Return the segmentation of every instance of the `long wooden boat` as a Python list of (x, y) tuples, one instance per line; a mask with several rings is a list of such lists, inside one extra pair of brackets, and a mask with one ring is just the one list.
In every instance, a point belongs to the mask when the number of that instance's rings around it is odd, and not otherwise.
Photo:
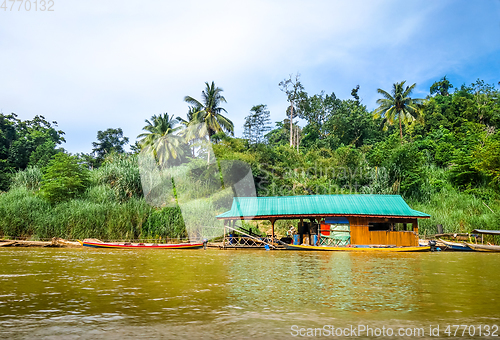
[(474, 249), (470, 248), (466, 243), (462, 243), (446, 241), (441, 239), (438, 240), (445, 245), (448, 250), (459, 251), (474, 251)]
[(360, 252), (423, 252), (432, 250), (430, 246), (424, 246), (402, 247), (366, 246), (338, 247), (320, 246), (298, 245), (292, 245), (288, 244), (285, 246), (287, 250), (315, 251), (337, 251)]
[(134, 243), (125, 242), (119, 243), (109, 243), (96, 241), (92, 240), (92, 241), (87, 240), (81, 241), (77, 241), (84, 247), (100, 248), (127, 249), (198, 249), (203, 247), (203, 243), (192, 243), (170, 244)]
[(466, 243), (468, 247), (469, 247), (474, 250), (478, 251), (489, 252), (500, 252), (500, 246), (496, 245), (475, 244), (472, 243)]

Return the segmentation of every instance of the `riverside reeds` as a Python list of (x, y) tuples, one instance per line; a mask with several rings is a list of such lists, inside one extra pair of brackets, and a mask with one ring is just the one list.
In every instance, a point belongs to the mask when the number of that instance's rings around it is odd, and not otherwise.
[(142, 190), (136, 157), (132, 156), (126, 157), (118, 155), (109, 158), (101, 168), (91, 171), (90, 185), (83, 195), (75, 199), (55, 204), (51, 204), (38, 195), (42, 176), (42, 171), (34, 166), (15, 174), (11, 190), (0, 195), (0, 235), (13, 237), (33, 237), (38, 239), (57, 237), (68, 239), (88, 238), (117, 239), (176, 238), (187, 237), (179, 207), (152, 208), (142, 197)]
[[(215, 177), (211, 186), (201, 185), (196, 181), (197, 177), (206, 177), (205, 166), (194, 164), (191, 168), (181, 169), (171, 174), (176, 179), (175, 184), (183, 211), (172, 201), (152, 206), (144, 200), (136, 156), (118, 156), (109, 158), (101, 168), (90, 171), (90, 185), (80, 197), (56, 204), (51, 204), (38, 194), (42, 177), (42, 171), (34, 166), (14, 174), (10, 191), (0, 194), (0, 235), (14, 237), (31, 237), (41, 239), (56, 237), (68, 239), (99, 238), (107, 240), (158, 239), (188, 237), (184, 222), (194, 228), (205, 226), (216, 227), (217, 221), (206, 220), (204, 211), (224, 212), (231, 208), (232, 195), (221, 189), (221, 183)], [(431, 214), (432, 218), (419, 220), (420, 234), (436, 234), (438, 224), (443, 225), (444, 232), (451, 233), (470, 232), (474, 229), (500, 229), (500, 201), (493, 196), (488, 200), (482, 191), (464, 192), (453, 187), (447, 179), (445, 170), (430, 166), (420, 196), (405, 197), (411, 208)], [(276, 232), (284, 237), (293, 221), (280, 220), (276, 224)], [(265, 233), (270, 227), (266, 221), (258, 222), (261, 231)], [(247, 225), (257, 226), (256, 222), (251, 222)], [(159, 191), (165, 191), (164, 186), (160, 186)], [(210, 200), (200, 199), (211, 196)], [(268, 186), (277, 184), (273, 182)]]
[(470, 232), (475, 229), (489, 229), (496, 230), (500, 229), (500, 202), (497, 200), (493, 200), (487, 204), (480, 198), (474, 195), (462, 193), (452, 188), (445, 188), (439, 192), (435, 193), (425, 202), (420, 202), (416, 200), (409, 200), (408, 203), (414, 209), (425, 212), (431, 215), (431, 219), (423, 219), (419, 221), (419, 234), (433, 234), (437, 232), (437, 225), (441, 224), (445, 233), (459, 233)]
[[(56, 237), (68, 239), (99, 238), (107, 240), (115, 240), (142, 239), (160, 237), (164, 238), (185, 237), (184, 225), (179, 208), (169, 208), (157, 209), (150, 207), (142, 198), (132, 198), (123, 203), (105, 199), (95, 199), (96, 195), (51, 205), (27, 189), (17, 188), (0, 195), (0, 231), (4, 236), (17, 237), (33, 237), (41, 239)], [(91, 189), (95, 195), (96, 190)]]

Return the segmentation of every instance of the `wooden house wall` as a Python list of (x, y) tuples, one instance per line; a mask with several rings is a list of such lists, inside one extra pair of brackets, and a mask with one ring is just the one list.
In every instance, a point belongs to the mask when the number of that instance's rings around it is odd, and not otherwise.
[(369, 222), (381, 222), (380, 219), (366, 218), (358, 217), (349, 217), (351, 236), (351, 244), (356, 245), (384, 245), (407, 246), (418, 246), (418, 228), (415, 220), (413, 224), (413, 231), (369, 231)]
[(412, 231), (398, 231), (394, 232), (388, 231), (369, 231), (370, 239), (371, 244), (384, 245), (407, 246), (418, 246), (418, 236)]
[(369, 223), (367, 218), (359, 217), (348, 217), (351, 233), (351, 244), (360, 245), (366, 245), (370, 244), (369, 226), (368, 228)]

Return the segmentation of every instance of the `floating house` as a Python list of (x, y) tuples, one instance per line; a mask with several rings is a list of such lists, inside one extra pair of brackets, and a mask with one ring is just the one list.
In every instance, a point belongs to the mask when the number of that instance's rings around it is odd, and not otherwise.
[(295, 219), (299, 221), (293, 229), (293, 238), (294, 244), (337, 247), (348, 246), (379, 245), (401, 247), (413, 247), (418, 246), (418, 219), (425, 218), (430, 218), (430, 215), (411, 209), (400, 195), (309, 195), (305, 196), (259, 197), (235, 197), (230, 210), (216, 217), (224, 221), (225, 225), (234, 227), (237, 220), (270, 220), (272, 227), (272, 239), (275, 240), (275, 221), (282, 219)]

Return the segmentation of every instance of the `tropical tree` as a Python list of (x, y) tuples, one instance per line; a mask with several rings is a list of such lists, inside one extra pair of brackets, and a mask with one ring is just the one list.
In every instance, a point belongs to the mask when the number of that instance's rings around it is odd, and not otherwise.
[(63, 131), (57, 129), (57, 121), (48, 122), (43, 116), (36, 115), (32, 120), (20, 120), (15, 113), (7, 115), (0, 113), (0, 191), (9, 189), (11, 174), (19, 170), (23, 170), (30, 166), (45, 167), (48, 163), (53, 155), (63, 150), (58, 146), (65, 141)]
[(202, 110), (202, 108), (198, 106), (189, 106), (188, 109), (187, 116), (187, 120), (179, 116), (175, 119), (182, 125), (186, 128), (191, 123), (195, 121), (198, 121), (201, 115), (199, 114)]
[(206, 87), (202, 92), (202, 99), (200, 101), (190, 96), (185, 96), (184, 101), (193, 106), (190, 108), (191, 118), (188, 116), (191, 120), (192, 124), (204, 124), (209, 137), (221, 131), (234, 135), (234, 126), (231, 120), (224, 116), (222, 112), (228, 113), (221, 105), (223, 103), (228, 103), (222, 94), (223, 90), (215, 85), (213, 81), (210, 85), (208, 82), (205, 83)]
[(448, 79), (447, 80), (445, 75), (440, 81), (434, 83), (430, 88), (430, 95), (437, 94), (444, 96), (449, 96), (449, 90), (453, 88), (453, 86)]
[(250, 113), (245, 119), (244, 126), (244, 138), (248, 139), (249, 143), (254, 144), (263, 143), (265, 139), (265, 134), (271, 130), (270, 125), (270, 112), (271, 111), (267, 110), (267, 105), (262, 104), (256, 105), (251, 108)]
[(102, 164), (103, 160), (106, 155), (114, 152), (117, 153), (125, 153), (123, 146), (127, 144), (129, 141), (128, 137), (123, 137), (123, 132), (121, 128), (113, 129), (115, 128), (109, 128), (104, 131), (98, 131), (97, 136), (98, 142), (92, 142), (93, 147), (92, 151), (95, 155), (98, 164)]
[(84, 192), (89, 183), (88, 176), (89, 178), (88, 171), (83, 165), (78, 164), (78, 158), (61, 152), (54, 155), (44, 173), (40, 191), (40, 195), (44, 197), (51, 203), (56, 203), (71, 199), (76, 197)]
[(176, 159), (181, 152), (179, 148), (181, 138), (175, 134), (181, 127), (174, 127), (178, 122), (173, 115), (169, 117), (168, 113), (157, 115), (153, 115), (150, 120), (146, 119), (145, 122), (148, 124), (142, 128), (146, 133), (142, 133), (136, 137), (141, 138), (139, 141), (142, 149), (149, 149), (154, 155), (157, 161), (161, 164), (163, 164), (171, 158)]
[(393, 125), (397, 119), (399, 123), (400, 135), (401, 143), (403, 143), (402, 124), (406, 124), (417, 119), (419, 116), (419, 106), (423, 103), (423, 99), (412, 99), (410, 96), (416, 85), (415, 82), (413, 85), (404, 87), (406, 81), (393, 84), (391, 94), (379, 88), (377, 92), (385, 98), (378, 99), (376, 103), (380, 106), (375, 110), (374, 117), (375, 119), (381, 117), (385, 119), (385, 124)]
[(208, 133), (207, 125), (203, 121), (205, 114), (203, 108), (199, 106), (189, 106), (187, 116), (187, 120), (179, 116), (175, 119), (182, 125), (183, 129), (181, 132), (182, 136), (188, 144), (195, 139), (206, 137)]
[[(307, 99), (307, 94), (304, 90), (303, 86), (300, 82), (300, 75), (301, 74), (297, 73), (294, 81), (291, 74), (288, 79), (285, 79), (279, 83), (280, 90), (287, 94), (287, 99), (290, 104), (286, 111), (286, 113), (289, 118), (290, 127), (290, 131), (293, 131), (293, 118), (301, 115), (301, 109), (304, 103)], [(294, 147), (293, 140), (293, 135), (294, 134), (290, 133), (290, 147)]]

